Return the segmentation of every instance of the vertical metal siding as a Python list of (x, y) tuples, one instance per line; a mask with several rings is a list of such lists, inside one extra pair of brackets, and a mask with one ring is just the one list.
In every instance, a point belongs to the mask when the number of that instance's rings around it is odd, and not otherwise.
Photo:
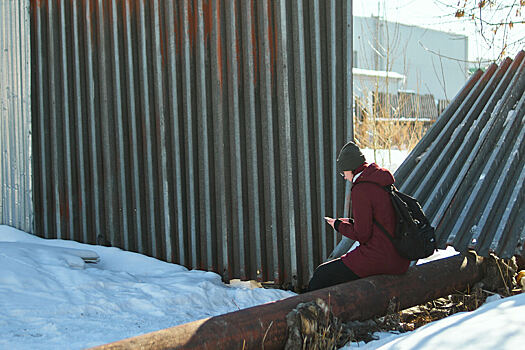
[[(315, 147), (316, 161), (313, 166), (316, 170), (315, 175), (318, 188), (316, 201), (321, 205), (318, 208), (321, 213), (327, 212), (326, 203), (326, 193), (327, 189), (326, 180), (324, 173), (325, 160), (325, 153), (323, 149), (325, 143), (323, 138), (324, 130), (324, 123), (323, 119), (327, 113), (324, 113), (323, 104), (322, 86), (321, 57), (320, 9), (318, 0), (309, 1), (309, 15), (310, 43), (311, 51), (309, 55), (311, 58), (312, 75), (310, 79), (312, 88), (311, 93), (313, 105), (309, 106), (311, 111), (313, 111), (313, 117), (315, 121), (315, 126), (313, 129), (314, 135), (313, 139)], [(319, 230), (319, 234), (320, 242), (315, 242), (320, 244), (321, 249), (320, 253), (323, 260), (328, 256), (330, 248), (328, 243), (327, 230), (326, 225), (319, 225), (314, 228)]]
[[(308, 110), (307, 99), (305, 45), (304, 35), (300, 35), (305, 31), (303, 5), (302, 1), (298, 0), (293, 3), (297, 10), (297, 15), (293, 19), (293, 34), (294, 70), (295, 102), (296, 100), (295, 112), (296, 116), (307, 115)], [(312, 208), (312, 194), (310, 170), (313, 165), (310, 161), (309, 143), (310, 141), (309, 137), (308, 120), (305, 118), (297, 117), (297, 146), (305, 150), (298, 157), (297, 161), (298, 165), (297, 170), (298, 194), (297, 198), (298, 202), (298, 209), (302, 212), (311, 212)], [(299, 245), (303, 248), (299, 253), (301, 257), (302, 266), (310, 275), (314, 270), (313, 261), (313, 221), (311, 216), (307, 216), (303, 222), (297, 221), (298, 234), (298, 238), (303, 244)]]
[[(241, 18), (245, 20), (245, 24), (242, 28), (243, 56), (243, 78), (242, 83), (245, 91), (244, 96), (245, 134), (250, 141), (246, 142), (246, 175), (247, 179), (246, 183), (248, 208), (248, 219), (246, 222), (247, 226), (252, 228), (246, 237), (249, 242), (253, 242), (248, 253), (250, 259), (249, 263), (255, 271), (256, 279), (262, 279), (263, 263), (263, 253), (262, 248), (265, 244), (262, 241), (263, 233), (261, 229), (261, 218), (260, 214), (261, 208), (260, 200), (262, 195), (259, 184), (262, 179), (259, 175), (258, 166), (258, 151), (257, 120), (256, 111), (255, 80), (257, 65), (256, 66), (257, 59), (254, 54), (257, 47), (254, 34), (257, 23), (255, 21), (254, 15), (256, 10), (254, 7), (254, 2), (241, 1), (242, 14)], [(248, 58), (253, 56), (253, 60)], [(221, 226), (216, 227), (221, 230)]]
[(9, 0), (0, 2), (0, 186), (0, 224), (6, 224), (30, 232), (34, 232), (33, 202), (32, 198), (33, 190), (32, 180), (33, 176), (31, 138), (31, 108), (30, 91), (31, 87), (30, 74), (31, 59), (30, 54), (30, 14), (28, 1)]
[(293, 0), (268, 1), (212, 0), (110, 0), (87, 0), (81, 1), (33, 0), (31, 29), (33, 65), (31, 69), (35, 141), (37, 192), (34, 197), (38, 232), (47, 237), (64, 237), (90, 243), (109, 241), (113, 245), (195, 268), (217, 271), (227, 280), (233, 278), (268, 280), (296, 286), (305, 285), (317, 264), (325, 260), (339, 238), (327, 228), (322, 216), (343, 216), (345, 185), (335, 174), (336, 151), (346, 142), (351, 128), (351, 43), (344, 41), (351, 38), (351, 3), (343, 1)]

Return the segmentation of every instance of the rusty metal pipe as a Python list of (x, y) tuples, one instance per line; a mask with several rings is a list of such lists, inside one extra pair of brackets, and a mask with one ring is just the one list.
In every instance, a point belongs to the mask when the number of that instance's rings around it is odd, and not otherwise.
[(287, 335), (286, 315), (299, 304), (321, 298), (331, 305), (334, 315), (346, 322), (353, 320), (364, 320), (385, 314), (390, 300), (396, 297), (402, 309), (417, 305), (465, 289), (482, 279), (481, 258), (470, 255), (459, 255), (418, 266), (411, 267), (407, 273), (399, 276), (383, 275), (374, 276), (277, 301), (189, 323), (100, 346), (96, 349), (192, 349), (280, 349), (284, 347)]

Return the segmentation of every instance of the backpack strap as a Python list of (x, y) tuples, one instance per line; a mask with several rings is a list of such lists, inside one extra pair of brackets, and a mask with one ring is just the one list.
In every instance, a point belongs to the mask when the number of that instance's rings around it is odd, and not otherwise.
[(383, 226), (377, 221), (373, 217), (373, 221), (387, 237), (393, 244), (393, 238)]
[[(390, 194), (396, 189), (394, 185), (392, 184), (393, 185), (382, 186), (374, 182), (368, 181), (359, 181), (361, 182), (354, 183), (352, 186), (351, 190), (353, 190), (354, 186), (361, 183), (368, 183), (373, 184), (381, 188)], [(373, 216), (373, 223), (377, 225), (379, 228), (392, 243), (394, 242), (393, 239), (393, 235), (390, 234), (383, 225), (381, 225)]]

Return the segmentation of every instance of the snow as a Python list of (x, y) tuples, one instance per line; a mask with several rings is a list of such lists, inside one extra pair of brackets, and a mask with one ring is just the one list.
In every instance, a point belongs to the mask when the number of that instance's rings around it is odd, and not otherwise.
[(410, 152), (406, 150), (399, 150), (395, 149), (389, 150), (376, 150), (370, 149), (362, 149), (362, 152), (365, 156), (366, 161), (369, 163), (373, 162), (389, 170), (394, 173), (397, 169), (403, 162), (407, 156)]
[(357, 68), (353, 68), (352, 71), (355, 77), (356, 76), (365, 76), (372, 77), (387, 78), (403, 80), (406, 79), (406, 76), (397, 72), (389, 71), (370, 70)]
[(361, 343), (357, 344), (353, 343), (341, 349), (359, 348), (364, 350), (379, 349), (383, 350), (390, 349), (416, 349), (420, 350), (429, 349), (474, 349), (478, 350), (489, 349), (521, 349), (525, 341), (525, 335), (523, 331), (525, 327), (525, 294), (520, 294), (515, 296), (503, 299), (497, 297), (488, 299), (486, 303), (475, 311), (458, 313), (438, 321), (430, 323), (414, 331), (403, 334), (382, 333), (377, 335), (380, 339), (367, 344)]
[(421, 259), (419, 259), (416, 263), (416, 265), (419, 265), (433, 261), (446, 258), (449, 257), (459, 254), (452, 246), (447, 246), (447, 248), (443, 250), (438, 250), (431, 256), (427, 258)]
[[(80, 349), (98, 345), (204, 318), (292, 296), (292, 292), (275, 289), (254, 288), (253, 283), (241, 282), (229, 285), (222, 283), (220, 276), (214, 273), (187, 269), (181, 266), (160, 261), (153, 258), (111, 247), (95, 246), (71, 241), (43, 239), (7, 226), (0, 226), (0, 328), (2, 332), (0, 339), (0, 349)], [(493, 297), (477, 311), (457, 314), (404, 334), (379, 333), (379, 340), (368, 343), (352, 343), (342, 348), (379, 349), (433, 349), (437, 348), (480, 349), (517, 349), (525, 342), (525, 293), (513, 297), (497, 300), (498, 296)], [(458, 254), (450, 247), (424, 260), (420, 260), (418, 264)], [(99, 262), (86, 264), (86, 260)]]
[[(390, 349), (395, 350), (400, 349), (404, 350), (415, 349), (419, 350), (450, 349), (474, 349), (479, 350), (488, 349), (512, 350), (521, 348), (525, 342), (525, 335), (522, 330), (525, 329), (525, 293), (503, 299), (498, 294), (488, 297), (485, 304), (473, 312), (461, 312), (440, 320), (432, 322), (411, 332), (400, 334), (382, 332), (373, 334), (378, 340), (367, 343), (361, 342), (348, 344), (340, 350), (360, 348), (362, 350), (385, 350)], [(439, 250), (429, 258), (418, 260), (417, 265), (445, 258), (458, 254), (454, 248), (450, 246), (443, 250)]]
[[(0, 328), (2, 332), (0, 339), (0, 349), (82, 349), (181, 324), (296, 295), (292, 292), (274, 289), (250, 288), (248, 283), (224, 284), (218, 274), (195, 270), (189, 270), (179, 265), (168, 263), (149, 257), (111, 247), (95, 246), (70, 241), (42, 239), (7, 226), (0, 226)], [(85, 263), (84, 259), (94, 261), (98, 263)]]

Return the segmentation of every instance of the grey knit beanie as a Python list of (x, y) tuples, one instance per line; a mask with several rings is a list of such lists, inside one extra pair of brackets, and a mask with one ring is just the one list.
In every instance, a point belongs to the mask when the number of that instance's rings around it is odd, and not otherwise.
[(337, 159), (337, 172), (349, 171), (353, 171), (361, 165), (366, 162), (366, 160), (363, 154), (358, 147), (354, 142), (350, 141), (342, 147), (342, 148)]

